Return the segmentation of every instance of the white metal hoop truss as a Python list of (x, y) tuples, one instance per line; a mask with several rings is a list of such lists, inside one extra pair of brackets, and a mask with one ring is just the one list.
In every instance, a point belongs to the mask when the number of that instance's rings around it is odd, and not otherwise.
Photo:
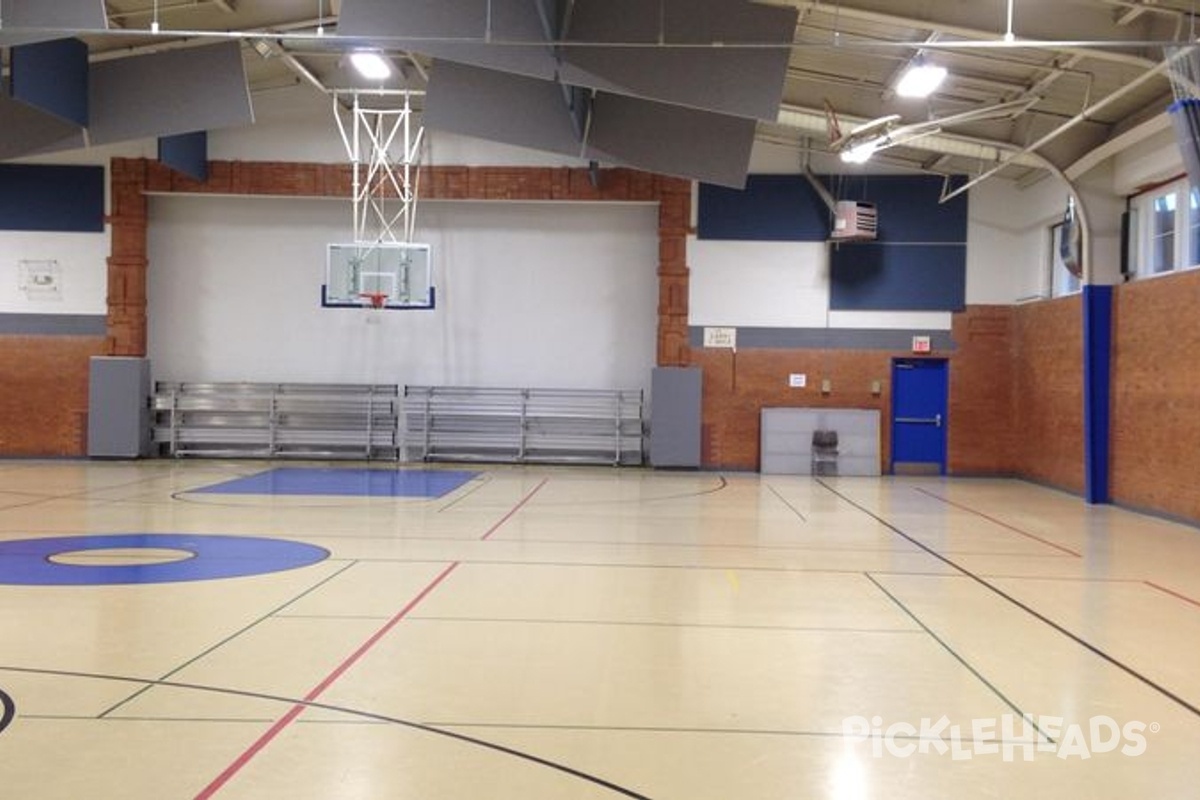
[[(413, 120), (412, 96), (417, 93), (406, 91), (350, 91), (333, 92), (334, 115), (353, 170), (352, 194), (354, 242), (368, 246), (380, 243), (412, 243), (415, 227), (419, 182), (419, 166), (424, 128)], [(389, 107), (382, 102), (384, 97), (398, 99), (400, 104)], [(368, 101), (378, 97), (378, 106), (364, 106), (364, 99)]]

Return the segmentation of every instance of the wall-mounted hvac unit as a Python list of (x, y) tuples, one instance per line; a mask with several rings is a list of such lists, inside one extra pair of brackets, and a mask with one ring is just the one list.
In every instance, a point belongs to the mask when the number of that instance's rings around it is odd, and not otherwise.
[(834, 223), (830, 238), (837, 241), (858, 240), (874, 240), (877, 236), (877, 216), (875, 204), (852, 200), (836, 201), (834, 209)]

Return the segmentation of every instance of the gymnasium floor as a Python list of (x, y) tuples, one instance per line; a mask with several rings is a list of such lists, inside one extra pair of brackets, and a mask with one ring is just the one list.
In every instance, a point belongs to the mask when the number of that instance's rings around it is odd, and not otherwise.
[(580, 468), (451, 467), (435, 471), (352, 465), (148, 461), (135, 463), (0, 462), (0, 796), (7, 798), (401, 798), (417, 800), (586, 800), (623, 797), (686, 800), (921, 798), (1195, 798), (1200, 772), (1200, 531), (1022, 483), (985, 480), (809, 478)]

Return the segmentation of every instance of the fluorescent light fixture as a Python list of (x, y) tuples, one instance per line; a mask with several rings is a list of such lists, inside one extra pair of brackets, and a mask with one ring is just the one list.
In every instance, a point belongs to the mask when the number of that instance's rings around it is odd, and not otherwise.
[(392, 72), (391, 66), (387, 59), (377, 52), (367, 51), (357, 51), (350, 54), (350, 61), (360, 75), (371, 80), (384, 80), (391, 76)]
[(874, 154), (878, 150), (879, 140), (875, 139), (871, 139), (857, 144), (844, 150), (840, 154), (840, 158), (843, 162), (853, 164), (862, 164), (867, 162)]
[(909, 98), (925, 98), (932, 94), (944, 80), (947, 74), (946, 68), (926, 62), (918, 56), (899, 79), (895, 90), (898, 96)]

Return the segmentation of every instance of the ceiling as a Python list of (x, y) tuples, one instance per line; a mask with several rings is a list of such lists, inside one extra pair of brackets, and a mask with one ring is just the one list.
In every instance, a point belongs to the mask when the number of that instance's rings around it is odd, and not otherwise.
[[(943, 173), (999, 173), (1025, 182), (1054, 171), (1078, 173), (1103, 146), (1159, 116), (1173, 98), (1163, 62), (1164, 46), (1195, 39), (1194, 0), (847, 0), (843, 2), (775, 0), (755, 5), (785, 7), (795, 14), (795, 25), (787, 49), (781, 104), (775, 115), (755, 114), (754, 139), (817, 152), (828, 150), (827, 111), (833, 108), (844, 130), (885, 115), (898, 115), (897, 126), (954, 117), (922, 136), (879, 152), (875, 158), (892, 166)], [(451, 42), (430, 37), (347, 35), (337, 27), (343, 3), (330, 0), (109, 0), (103, 3), (109, 30), (68, 30), (87, 42), (93, 64), (165, 49), (190, 48), (225, 39), (239, 40), (251, 95), (300, 84), (314, 92), (363, 85), (345, 63), (348, 49), (369, 45), (386, 50), (402, 70), (389, 86), (423, 91), (436, 76)], [(918, 53), (948, 68), (950, 76), (928, 100), (901, 100), (892, 90), (900, 72)], [(485, 43), (483, 37), (456, 39), (453, 46), (488, 46), (507, 57), (521, 50), (501, 35)], [(688, 44), (690, 54), (718, 60), (730, 43), (697, 38)], [(1008, 103), (994, 118), (972, 118), (971, 112)], [(491, 0), (440, 0), (445, 5), (488, 5)], [(382, 0), (346, 0), (346, 5), (385, 6)], [(438, 7), (438, 0), (406, 0), (410, 4)], [(545, 0), (561, 9), (575, 5), (569, 0)], [(653, 6), (651, 0), (610, 0), (614, 2)], [(654, 49), (654, 42), (638, 42), (636, 53)], [(762, 89), (746, 85), (747, 97)]]

